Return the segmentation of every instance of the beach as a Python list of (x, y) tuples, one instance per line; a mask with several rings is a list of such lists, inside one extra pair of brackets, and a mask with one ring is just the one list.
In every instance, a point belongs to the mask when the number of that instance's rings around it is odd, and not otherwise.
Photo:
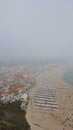
[[(64, 73), (69, 67), (68, 65), (64, 64), (60, 64), (54, 67), (50, 68), (49, 67), (41, 72), (40, 73), (40, 74), (36, 76), (36, 82), (37, 82), (35, 87), (33, 88), (29, 94), (30, 97), (26, 116), (27, 120), (31, 127), (31, 130), (73, 130), (73, 86), (69, 84), (62, 79), (62, 76)], [(51, 110), (51, 109), (49, 110), (35, 109), (34, 105), (33, 98), (34, 95), (37, 90), (43, 87), (46, 87), (47, 85), (47, 88), (52, 87), (56, 89), (56, 94), (55, 99), (57, 103), (58, 107), (58, 109), (56, 110)], [(46, 76), (46, 80), (45, 78)]]

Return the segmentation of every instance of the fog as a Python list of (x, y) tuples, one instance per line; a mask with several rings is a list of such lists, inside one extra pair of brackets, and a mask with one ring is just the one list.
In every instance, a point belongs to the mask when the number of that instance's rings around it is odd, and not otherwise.
[(0, 62), (1, 60), (16, 59), (21, 59), (44, 58), (58, 58), (72, 60), (73, 62), (73, 57), (72, 59), (73, 53), (73, 0), (0, 0)]

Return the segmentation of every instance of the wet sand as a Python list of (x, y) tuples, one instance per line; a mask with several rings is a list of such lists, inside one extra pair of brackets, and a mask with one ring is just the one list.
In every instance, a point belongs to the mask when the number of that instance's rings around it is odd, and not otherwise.
[[(58, 66), (51, 69), (49, 67), (48, 69), (41, 72), (36, 78), (37, 84), (35, 88), (34, 87), (30, 93), (30, 98), (27, 110), (27, 112), (26, 116), (27, 120), (31, 127), (31, 130), (73, 130), (73, 86), (72, 86), (64, 81), (62, 80), (61, 76), (63, 75), (64, 71), (66, 71), (68, 68), (68, 66), (63, 64), (59, 65)], [(56, 101), (58, 105), (58, 110), (52, 111), (54, 110), (47, 110), (35, 109), (34, 107), (33, 96), (36, 91), (37, 91), (39, 88), (47, 86), (49, 87), (51, 86), (55, 88), (56, 88)], [(48, 82), (46, 82), (45, 77), (48, 79)]]

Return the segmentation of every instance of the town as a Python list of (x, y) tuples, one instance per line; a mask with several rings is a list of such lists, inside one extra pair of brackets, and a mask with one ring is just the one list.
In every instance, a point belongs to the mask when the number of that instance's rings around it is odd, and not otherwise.
[(17, 101), (21, 101), (21, 110), (25, 110), (27, 106), (29, 97), (29, 94), (28, 93), (30, 90), (35, 84), (35, 79), (31, 77), (33, 77), (33, 74), (36, 74), (37, 70), (33, 70), (33, 66), (29, 65), (19, 65), (17, 66), (10, 66), (12, 67), (6, 66), (0, 66), (0, 102), (1, 102), (5, 104), (6, 102), (6, 105), (9, 101), (11, 103)]

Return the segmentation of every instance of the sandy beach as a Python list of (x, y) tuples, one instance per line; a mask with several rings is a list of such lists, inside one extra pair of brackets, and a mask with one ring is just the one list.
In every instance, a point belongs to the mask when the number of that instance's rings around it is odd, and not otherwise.
[[(57, 66), (52, 68), (48, 68), (44, 70), (38, 75), (36, 77), (37, 84), (36, 84), (35, 88), (32, 89), (29, 95), (30, 95), (30, 98), (27, 110), (27, 112), (26, 116), (27, 120), (31, 127), (31, 130), (73, 130), (73, 86), (72, 86), (64, 81), (62, 80), (62, 76), (64, 72), (68, 69), (68, 66), (63, 64), (61, 64)], [(33, 100), (33, 96), (34, 94), (39, 88), (46, 87), (46, 85), (49, 89), (50, 86), (56, 89), (56, 97), (55, 97), (58, 107), (58, 109), (56, 110), (47, 110), (35, 109)], [(48, 82), (45, 81), (45, 76), (48, 80)]]

